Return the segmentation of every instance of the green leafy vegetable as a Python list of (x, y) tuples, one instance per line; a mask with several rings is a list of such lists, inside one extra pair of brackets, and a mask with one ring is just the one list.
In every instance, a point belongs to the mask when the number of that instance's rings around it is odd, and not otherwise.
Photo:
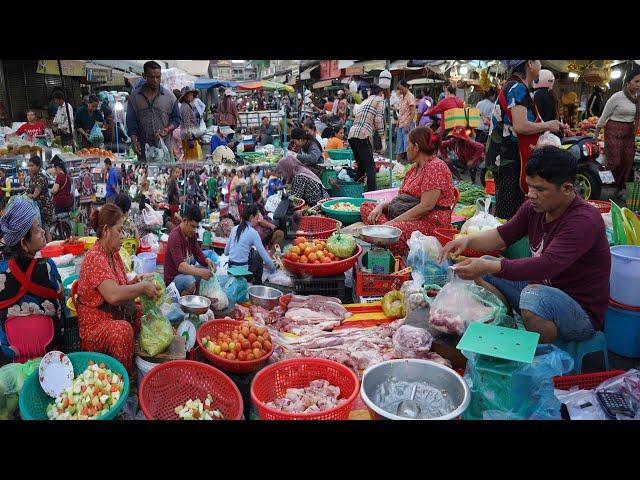
[(332, 253), (337, 257), (342, 259), (351, 257), (356, 249), (356, 241), (354, 237), (350, 235), (342, 234), (338, 231), (336, 233), (332, 234), (327, 241), (327, 250)]

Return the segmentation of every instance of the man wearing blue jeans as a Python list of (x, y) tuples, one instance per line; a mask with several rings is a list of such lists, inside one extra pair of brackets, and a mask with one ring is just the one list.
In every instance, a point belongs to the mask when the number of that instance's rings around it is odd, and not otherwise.
[(540, 334), (540, 343), (552, 343), (558, 338), (564, 341), (583, 340), (592, 336), (596, 330), (601, 330), (609, 301), (609, 281), (611, 258), (603, 220), (598, 210), (575, 194), (574, 187), (578, 163), (568, 152), (555, 147), (547, 146), (535, 150), (526, 164), (526, 180), (528, 187), (528, 200), (511, 220), (498, 228), (454, 240), (445, 246), (442, 253), (443, 259), (450, 251), (457, 255), (468, 248), (481, 251), (503, 250), (528, 234), (533, 257), (510, 260), (487, 257), (464, 260), (455, 267), (460, 278), (473, 280), (496, 294), (521, 314), (526, 329)]

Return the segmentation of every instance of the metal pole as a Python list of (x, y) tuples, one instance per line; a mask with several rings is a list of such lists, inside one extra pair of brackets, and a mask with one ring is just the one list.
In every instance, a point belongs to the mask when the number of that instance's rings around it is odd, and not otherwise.
[[(392, 135), (393, 131), (392, 122), (392, 112), (390, 102), (390, 97), (387, 104), (388, 112), (389, 132), (388, 151), (390, 167), (390, 188), (394, 187), (393, 186), (393, 151), (392, 144), (393, 146)], [(386, 60), (386, 69), (390, 71), (390, 60)], [(393, 87), (390, 85), (390, 89)]]
[(57, 60), (59, 70), (59, 74), (61, 81), (62, 85), (62, 89), (63, 101), (65, 102), (65, 106), (70, 135), (72, 140), (72, 149), (75, 154), (76, 150), (74, 138), (72, 125), (70, 119), (68, 102), (67, 101), (65, 91), (64, 81), (62, 73), (61, 61)]

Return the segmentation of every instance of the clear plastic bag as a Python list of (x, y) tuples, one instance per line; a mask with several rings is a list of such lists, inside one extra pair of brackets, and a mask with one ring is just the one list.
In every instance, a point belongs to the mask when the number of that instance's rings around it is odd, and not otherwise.
[(442, 248), (440, 242), (434, 237), (425, 235), (419, 231), (413, 231), (407, 244), (409, 248), (407, 260), (407, 265), (412, 268), (412, 276), (413, 280), (420, 284), (429, 283), (436, 283), (447, 275), (448, 261), (438, 262), (438, 258)]
[(427, 307), (427, 302), (425, 299), (423, 286), (421, 282), (413, 280), (404, 282), (400, 290), (404, 295), (406, 313), (407, 315), (412, 311)]
[(163, 215), (161, 212), (153, 210), (153, 209), (150, 205), (146, 205), (144, 210), (142, 212), (143, 220), (147, 226), (163, 226)]
[(461, 233), (471, 235), (487, 230), (491, 230), (500, 226), (501, 224), (498, 219), (489, 213), (491, 202), (490, 198), (488, 197), (484, 199), (479, 199), (476, 203), (476, 207), (477, 213), (463, 224), (461, 229)]
[(90, 132), (88, 139), (90, 143), (94, 146), (99, 146), (103, 144), (104, 142), (104, 137), (98, 123), (95, 123), (93, 127)]
[(406, 325), (402, 325), (395, 332), (392, 339), (394, 347), (394, 356), (397, 358), (426, 358), (433, 341), (433, 337), (425, 329)]
[(172, 342), (174, 335), (173, 329), (168, 319), (162, 315), (159, 309), (153, 309), (146, 312), (141, 321), (140, 344), (141, 348), (150, 356), (154, 356), (165, 351)]
[(154, 147), (148, 144), (149, 143), (145, 144), (145, 156), (148, 162), (168, 162), (172, 161), (172, 157), (162, 138), (158, 143), (158, 147)]
[(594, 392), (590, 390), (576, 390), (568, 391), (556, 390), (555, 395), (561, 403), (565, 404), (571, 420), (609, 420), (601, 406)]
[(552, 133), (547, 131), (540, 136), (538, 140), (535, 149), (540, 148), (546, 146), (553, 146), (561, 149), (562, 144), (560, 138), (556, 135)]
[(199, 294), (208, 298), (211, 300), (211, 309), (216, 311), (225, 310), (229, 305), (229, 301), (225, 293), (222, 289), (219, 283), (217, 275), (212, 275), (209, 280), (202, 280), (200, 283)]
[(248, 290), (248, 285), (247, 280), (243, 278), (239, 278), (229, 275), (226, 278), (220, 274), (219, 281), (221, 286), (228, 299), (230, 305), (232, 305), (245, 302), (247, 300)]
[(451, 280), (438, 293), (431, 306), (429, 320), (429, 327), (437, 331), (448, 334), (461, 335), (465, 332), (468, 325), (474, 322), (482, 322), (486, 323), (501, 319), (506, 313), (506, 308), (499, 298), (489, 291), (471, 281), (463, 280), (458, 277), (454, 273)]
[(522, 364), (515, 362), (507, 362), (503, 365), (513, 365), (509, 381), (502, 375), (489, 375), (476, 369), (480, 358), (484, 356), (469, 352), (462, 352), (468, 359), (464, 379), (469, 384), (473, 400), (463, 418), (471, 418), (528, 420), (560, 420), (560, 402), (556, 397), (554, 391), (553, 377), (566, 374), (573, 369), (573, 360), (570, 355), (552, 344), (544, 344), (537, 347), (534, 359), (530, 364)]

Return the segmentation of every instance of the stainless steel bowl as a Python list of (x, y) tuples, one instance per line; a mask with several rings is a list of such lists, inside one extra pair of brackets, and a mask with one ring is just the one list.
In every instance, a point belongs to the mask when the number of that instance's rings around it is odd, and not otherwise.
[(281, 291), (270, 287), (262, 286), (252, 286), (248, 288), (248, 295), (251, 303), (269, 310), (278, 305), (279, 298), (284, 294)]
[(399, 239), (403, 231), (395, 227), (383, 225), (370, 225), (362, 228), (360, 232), (360, 238), (365, 241), (377, 246), (386, 247), (395, 244)]
[(193, 295), (189, 295), (180, 297), (179, 303), (183, 311), (186, 313), (198, 314), (199, 315), (206, 314), (211, 304), (211, 302), (209, 298), (203, 296)]
[(432, 420), (448, 420), (457, 418), (467, 409), (471, 397), (469, 388), (461, 376), (451, 369), (432, 361), (419, 359), (400, 359), (383, 362), (368, 368), (363, 375), (360, 392), (361, 398), (376, 419), (409, 420), (409, 419), (384, 410), (370, 399), (377, 386), (391, 377), (395, 377), (404, 381), (417, 382), (423, 381), (439, 389), (444, 389), (451, 397), (456, 408), (448, 414), (440, 417), (432, 418)]

